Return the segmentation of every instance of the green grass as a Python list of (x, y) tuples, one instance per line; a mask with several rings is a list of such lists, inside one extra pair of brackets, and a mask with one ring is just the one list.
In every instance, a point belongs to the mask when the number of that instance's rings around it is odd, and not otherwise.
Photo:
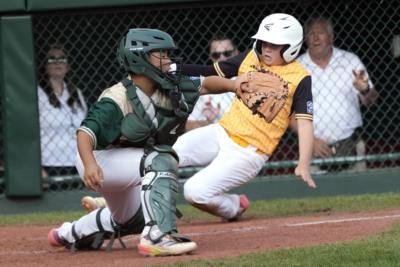
[(85, 214), (83, 211), (76, 211), (74, 212), (55, 212), (37, 213), (18, 215), (4, 215), (0, 216), (0, 226), (5, 225), (33, 224), (59, 224), (60, 222), (69, 221), (76, 219)]
[[(245, 216), (260, 218), (282, 217), (304, 215), (326, 212), (346, 212), (369, 211), (380, 210), (390, 208), (396, 208), (400, 207), (400, 193), (386, 193), (384, 194), (369, 194), (354, 196), (321, 197), (317, 198), (289, 199), (262, 201), (252, 201), (249, 209), (245, 214)], [(198, 210), (186, 205), (179, 207), (186, 219), (201, 219), (205, 220), (215, 218)]]
[(222, 259), (211, 261), (194, 261), (177, 264), (167, 266), (244, 266), (257, 266), (276, 267), (281, 266), (300, 267), (328, 267), (332, 266), (361, 267), (381, 267), (392, 266), (390, 267), (400, 266), (400, 224), (393, 228), (395, 229), (375, 237), (363, 240), (331, 245), (325, 245), (313, 247), (292, 249), (283, 249), (262, 253), (254, 253), (239, 257)]
[[(380, 210), (388, 208), (396, 208), (400, 207), (400, 193), (387, 193), (383, 194), (369, 194), (354, 196), (323, 197), (317, 198), (289, 199), (262, 201), (255, 201), (251, 202), (250, 209), (246, 212), (245, 216), (256, 218), (262, 218), (283, 217), (312, 214), (324, 212), (351, 212), (372, 210)], [(73, 212), (60, 212), (38, 213), (19, 215), (4, 215), (0, 216), (0, 225), (27, 224), (57, 224), (64, 221), (70, 221), (80, 217), (85, 212), (81, 211)], [(184, 221), (197, 220), (215, 220), (215, 218), (188, 205), (177, 206), (184, 215)]]

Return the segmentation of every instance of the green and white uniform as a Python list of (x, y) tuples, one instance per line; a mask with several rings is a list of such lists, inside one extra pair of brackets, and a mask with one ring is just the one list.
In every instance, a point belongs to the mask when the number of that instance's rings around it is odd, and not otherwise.
[[(150, 98), (146, 95), (127, 78), (102, 92), (97, 102), (92, 106), (78, 131), (83, 131), (90, 135), (94, 149), (93, 153), (99, 166), (102, 170), (104, 179), (101, 187), (96, 188), (106, 199), (108, 207), (103, 209), (100, 213), (96, 210), (71, 223), (65, 223), (57, 230), (60, 237), (71, 243), (99, 232), (105, 232), (109, 235), (115, 232), (129, 222), (129, 231), (118, 233), (123, 235), (133, 233), (141, 233), (146, 222), (148, 232), (152, 226), (156, 225), (154, 239), (160, 238), (159, 232), (176, 232), (175, 218), (171, 214), (175, 213), (175, 203), (166, 204), (168, 209), (167, 219), (160, 215), (166, 210), (158, 211), (153, 202), (166, 200), (157, 200), (152, 192), (158, 190), (174, 203), (176, 192), (163, 192), (174, 185), (177, 174), (177, 157), (171, 146), (183, 131), (186, 120), (199, 96), (200, 79), (182, 78), (179, 86), (182, 94), (180, 102), (174, 105), (167, 91), (157, 90)], [(78, 154), (76, 166), (82, 180), (84, 173), (84, 166)]]

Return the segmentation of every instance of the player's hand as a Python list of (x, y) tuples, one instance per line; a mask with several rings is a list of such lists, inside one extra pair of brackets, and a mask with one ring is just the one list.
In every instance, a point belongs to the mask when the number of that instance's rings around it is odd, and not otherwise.
[(217, 119), (221, 109), (220, 103), (218, 103), (216, 107), (214, 107), (211, 101), (211, 96), (208, 101), (205, 104), (202, 111), (203, 114), (206, 118), (209, 123), (213, 123), (216, 122), (216, 118)]
[(247, 92), (251, 93), (252, 92), (250, 88), (248, 86), (248, 75), (247, 73), (243, 73), (245, 74), (238, 75), (233, 82), (234, 84), (234, 92), (240, 97), (242, 96), (243, 92)]
[(367, 91), (368, 89), (368, 76), (365, 70), (353, 70), (353, 84), (356, 89), (360, 92), (362, 93)]
[(90, 164), (87, 166), (85, 166), (84, 179), (85, 186), (89, 189), (94, 190), (97, 188), (102, 186), (103, 178), (103, 174), (102, 170), (98, 165), (94, 163), (95, 164)]
[(310, 172), (309, 167), (305, 167), (298, 165), (295, 169), (295, 175), (299, 177), (311, 188), (316, 188), (316, 185), (312, 177)]
[(332, 157), (333, 154), (331, 149), (328, 143), (323, 140), (318, 138), (314, 138), (313, 147), (313, 154), (315, 157), (324, 158)]

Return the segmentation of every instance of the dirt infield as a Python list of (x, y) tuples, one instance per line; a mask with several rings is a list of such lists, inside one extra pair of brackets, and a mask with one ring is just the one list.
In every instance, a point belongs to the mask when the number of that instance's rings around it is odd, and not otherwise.
[(265, 219), (259, 219), (244, 217), (241, 221), (233, 223), (223, 223), (217, 220), (205, 222), (180, 223), (179, 229), (181, 233), (189, 235), (197, 242), (199, 247), (197, 251), (191, 255), (158, 258), (144, 257), (138, 254), (136, 247), (138, 240), (137, 235), (123, 238), (128, 249), (122, 249), (118, 241), (115, 242), (114, 249), (110, 252), (101, 251), (89, 252), (79, 252), (72, 254), (67, 250), (49, 247), (46, 237), (48, 230), (55, 225), (41, 226), (14, 226), (0, 227), (0, 266), (55, 266), (59, 267), (84, 266), (150, 266), (156, 264), (163, 264), (188, 261), (198, 259), (212, 259), (242, 255), (246, 253), (284, 248), (310, 246), (325, 243), (331, 243), (359, 239), (387, 230), (393, 223), (400, 222), (400, 209), (377, 212), (340, 214), (285, 218)]

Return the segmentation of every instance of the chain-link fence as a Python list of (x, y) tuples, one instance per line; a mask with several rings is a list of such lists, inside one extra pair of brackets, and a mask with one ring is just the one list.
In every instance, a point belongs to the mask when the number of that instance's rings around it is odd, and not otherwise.
[[(4, 162), (4, 145), (5, 145), (3, 137), (3, 123), (1, 114), (2, 110), (2, 101), (0, 101), (0, 130), (1, 128), (0, 135), (0, 177), (4, 177), (4, 169), (5, 171)], [(4, 179), (0, 179), (0, 195), (4, 194), (5, 190), (5, 183)]]
[[(207, 44), (216, 32), (222, 32), (231, 37), (241, 51), (245, 51), (251, 48), (253, 42), (250, 37), (255, 34), (262, 19), (270, 13), (282, 12), (293, 14), (303, 25), (310, 16), (322, 15), (332, 19), (335, 36), (335, 46), (356, 53), (365, 65), (379, 95), (378, 101), (370, 107), (361, 107), (363, 123), (360, 134), (365, 146), (364, 157), (346, 158), (337, 158), (336, 170), (355, 167), (354, 163), (348, 164), (348, 160), (353, 161), (363, 168), (377, 168), (398, 166), (399, 162), (396, 158), (367, 157), (373, 155), (386, 155), (400, 151), (399, 130), (399, 63), (392, 53), (392, 38), (400, 33), (398, 23), (400, 16), (400, 5), (398, 0), (382, 1), (340, 1), (259, 1), (206, 3), (178, 5), (130, 7), (102, 10), (66, 11), (34, 14), (33, 26), (35, 41), (36, 61), (38, 65), (38, 78), (45, 70), (48, 54), (49, 45), (57, 43), (63, 44), (68, 57), (70, 79), (81, 91), (88, 106), (95, 102), (102, 90), (120, 80), (124, 75), (116, 61), (116, 50), (119, 38), (130, 28), (139, 27), (161, 29), (171, 34), (179, 48), (179, 53), (186, 63), (210, 64)], [(293, 160), (298, 159), (297, 136), (288, 131), (271, 161), (280, 161)], [(293, 166), (289, 165), (268, 169), (267, 174), (281, 174), (292, 170)], [(51, 157), (63, 155), (67, 152), (62, 149)], [(57, 151), (57, 147), (52, 147), (53, 151)], [(0, 156), (4, 151), (0, 147)], [(305, 51), (304, 45), (301, 54)]]

